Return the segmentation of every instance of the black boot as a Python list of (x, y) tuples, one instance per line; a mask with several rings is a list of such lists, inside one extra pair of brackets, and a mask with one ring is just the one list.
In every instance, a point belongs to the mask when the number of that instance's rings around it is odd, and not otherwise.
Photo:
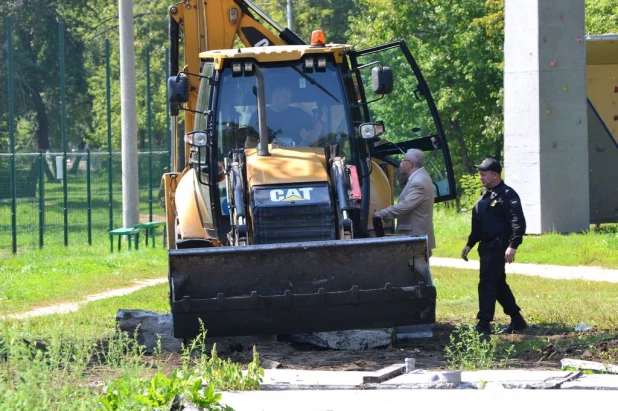
[(511, 316), (511, 320), (510, 324), (506, 327), (499, 331), (499, 334), (510, 334), (516, 331), (521, 331), (527, 328), (527, 324), (525, 320), (521, 314), (518, 313)]
[(489, 322), (485, 321), (479, 321), (475, 328), (476, 332), (479, 334), (483, 335), (487, 335), (491, 334), (491, 327)]

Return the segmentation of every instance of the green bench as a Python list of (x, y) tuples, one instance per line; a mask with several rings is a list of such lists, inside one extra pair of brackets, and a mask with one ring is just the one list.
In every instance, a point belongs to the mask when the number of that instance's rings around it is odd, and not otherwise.
[(147, 222), (139, 223), (134, 225), (134, 229), (145, 229), (146, 237), (146, 246), (148, 246), (149, 241), (149, 237), (152, 236), (152, 247), (155, 248), (156, 228), (159, 227), (163, 227), (163, 245), (166, 246), (166, 240), (165, 231), (166, 221), (157, 221), (155, 222)]
[(114, 253), (113, 252), (113, 237), (118, 235), (118, 251), (122, 250), (121, 249), (121, 242), (122, 236), (126, 236), (128, 240), (128, 247), (130, 251), (131, 249), (133, 239), (135, 243), (135, 249), (138, 250), (139, 248), (139, 236), (140, 230), (136, 228), (120, 228), (109, 231), (110, 245), (110, 252)]

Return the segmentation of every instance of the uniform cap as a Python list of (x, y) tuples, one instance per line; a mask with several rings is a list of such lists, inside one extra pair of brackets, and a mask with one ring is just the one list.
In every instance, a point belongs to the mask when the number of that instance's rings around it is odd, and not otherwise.
[(501, 173), (502, 169), (500, 162), (493, 158), (492, 158), (487, 157), (481, 164), (473, 166), (479, 170), (484, 171), (492, 171), (497, 173)]

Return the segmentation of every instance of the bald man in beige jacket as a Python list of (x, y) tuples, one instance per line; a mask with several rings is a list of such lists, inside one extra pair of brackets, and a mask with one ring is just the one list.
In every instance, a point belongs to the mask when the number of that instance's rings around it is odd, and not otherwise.
[[(421, 150), (411, 149), (405, 153), (399, 167), (399, 172), (407, 176), (407, 181), (400, 195), (397, 203), (386, 208), (374, 211), (374, 217), (380, 217), (384, 220), (390, 220), (397, 219), (396, 233), (414, 236), (427, 235), (428, 241), (428, 253), (427, 257), (431, 256), (431, 250), (436, 247), (433, 223), (434, 187), (431, 177), (423, 167), (424, 155)], [(416, 270), (426, 277), (428, 284), (432, 284), (427, 265), (427, 259), (415, 257), (413, 262)]]

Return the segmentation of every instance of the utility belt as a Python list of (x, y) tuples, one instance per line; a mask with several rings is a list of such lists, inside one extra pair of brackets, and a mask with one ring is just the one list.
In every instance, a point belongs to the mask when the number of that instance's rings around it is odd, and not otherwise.
[(508, 244), (508, 236), (505, 234), (491, 234), (493, 235), (482, 236), (481, 240), (479, 241), (482, 243), (492, 243), (494, 242), (502, 244)]

